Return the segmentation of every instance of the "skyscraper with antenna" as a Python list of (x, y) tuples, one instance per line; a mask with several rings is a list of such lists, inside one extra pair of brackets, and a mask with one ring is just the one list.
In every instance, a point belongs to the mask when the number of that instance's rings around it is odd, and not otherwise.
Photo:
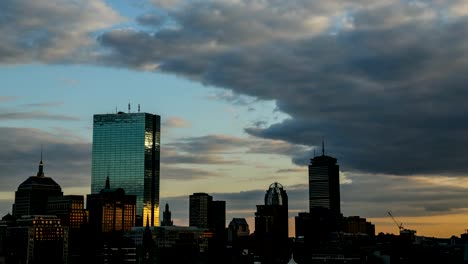
[[(123, 188), (128, 195), (136, 195), (136, 225), (142, 226), (148, 217), (151, 226), (159, 226), (159, 194), (160, 172), (160, 116), (142, 112), (133, 113), (118, 112), (114, 114), (94, 114), (93, 130), (91, 194), (99, 193), (108, 176), (114, 188)], [(132, 110), (129, 104), (128, 111)]]
[(324, 208), (328, 209), (333, 213), (337, 215), (341, 214), (340, 203), (339, 169), (337, 162), (337, 159), (330, 156), (325, 155), (325, 150), (324, 141), (322, 141), (322, 154), (311, 159), (311, 163), (309, 166), (309, 207), (312, 212), (312, 208)]

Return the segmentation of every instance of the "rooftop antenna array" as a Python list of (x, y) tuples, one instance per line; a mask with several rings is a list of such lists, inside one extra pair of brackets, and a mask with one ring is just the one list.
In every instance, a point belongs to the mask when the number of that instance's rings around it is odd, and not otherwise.
[(324, 149), (324, 140), (322, 136), (322, 155), (323, 157), (325, 152)]
[(131, 109), (130, 102), (128, 104), (128, 113), (130, 113)]
[(140, 111), (140, 104), (138, 104), (138, 114)]

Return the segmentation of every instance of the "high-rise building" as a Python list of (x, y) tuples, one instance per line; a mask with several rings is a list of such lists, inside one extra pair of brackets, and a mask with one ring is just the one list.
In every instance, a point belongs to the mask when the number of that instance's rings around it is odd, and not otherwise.
[(38, 172), (36, 176), (31, 176), (20, 185), (15, 193), (15, 202), (13, 206), (13, 215), (17, 218), (26, 215), (43, 215), (47, 214), (47, 204), (50, 197), (57, 196), (64, 196), (60, 186), (51, 178), (44, 175), (44, 165), (41, 159)]
[(92, 171), (91, 194), (99, 193), (107, 176), (111, 179), (114, 188), (123, 188), (130, 195), (136, 195), (136, 208), (137, 220), (136, 225), (143, 226), (143, 222), (148, 218), (151, 226), (159, 225), (160, 152), (160, 116), (147, 113), (129, 113), (119, 112), (115, 114), (100, 114), (94, 115), (93, 128)]
[(289, 258), (288, 205), (288, 196), (280, 183), (275, 182), (269, 186), (264, 198), (265, 204), (263, 205), (257, 205), (257, 211), (255, 214), (254, 253), (262, 258), (262, 263), (286, 263)]
[(192, 227), (205, 228), (209, 228), (209, 206), (212, 201), (213, 197), (205, 193), (195, 193), (189, 196), (189, 226)]
[(274, 182), (276, 183), (271, 184), (265, 195), (265, 205), (257, 205), (257, 211), (255, 214), (255, 232), (260, 234), (261, 233), (270, 234), (287, 239), (289, 234), (288, 225), (288, 197), (286, 192), (283, 187), (280, 183)]
[(337, 159), (330, 156), (325, 155), (324, 146), (322, 141), (322, 156), (316, 156), (311, 160), (311, 164), (309, 166), (309, 208), (312, 213), (313, 208), (326, 208), (336, 215), (341, 214), (340, 205), (340, 197), (339, 174), (339, 167), (337, 164)]

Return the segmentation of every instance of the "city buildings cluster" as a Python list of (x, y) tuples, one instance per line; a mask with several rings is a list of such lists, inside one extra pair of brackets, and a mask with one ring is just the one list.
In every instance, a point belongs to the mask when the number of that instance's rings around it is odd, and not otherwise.
[(4, 216), (0, 222), (0, 256), (5, 263), (206, 263), (417, 263), (421, 260), (435, 260), (441, 263), (463, 263), (466, 259), (467, 235), (447, 240), (416, 237), (415, 231), (404, 229), (400, 236), (385, 234), (375, 235), (375, 226), (360, 216), (342, 216), (340, 205), (339, 165), (336, 158), (325, 155), (325, 149), (322, 144), (322, 154), (312, 158), (309, 167), (309, 210), (295, 216), (295, 238), (289, 238), (288, 196), (285, 188), (278, 182), (272, 183), (266, 191), (263, 203), (258, 205), (255, 214), (255, 230), (252, 234), (245, 218), (233, 218), (226, 227), (226, 201), (213, 200), (213, 196), (206, 193), (194, 193), (189, 196), (189, 226), (175, 226), (172, 221), (170, 207), (166, 204), (160, 222), (160, 117), (151, 113), (119, 113), (94, 115), (92, 156), (91, 193), (85, 197), (80, 195), (64, 195), (60, 185), (45, 174), (42, 153), (37, 174), (28, 178), (18, 186), (11, 214)]

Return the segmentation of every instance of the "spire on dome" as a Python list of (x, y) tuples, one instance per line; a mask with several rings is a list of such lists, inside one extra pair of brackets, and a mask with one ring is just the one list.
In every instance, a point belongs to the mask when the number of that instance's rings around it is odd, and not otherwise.
[(42, 159), (42, 145), (41, 148), (41, 157), (39, 165), (39, 167), (37, 175), (39, 177), (43, 177), (45, 176), (44, 173), (43, 169), (44, 165)]

